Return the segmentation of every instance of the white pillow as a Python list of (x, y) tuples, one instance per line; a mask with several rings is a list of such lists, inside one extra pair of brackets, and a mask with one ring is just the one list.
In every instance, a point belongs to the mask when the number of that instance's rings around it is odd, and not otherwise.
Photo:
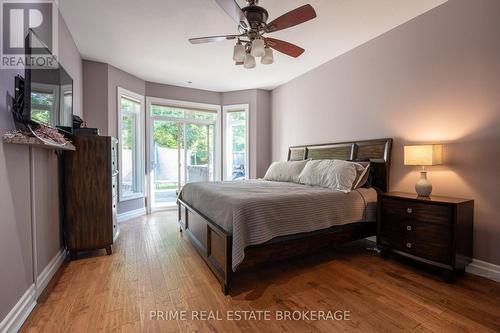
[(308, 161), (304, 160), (305, 161), (291, 161), (277, 162), (273, 162), (267, 171), (264, 177), (265, 180), (273, 181), (286, 182), (294, 182), (298, 183), (298, 178), (301, 172), (304, 168)]
[(362, 165), (358, 163), (340, 160), (312, 160), (307, 163), (299, 176), (299, 182), (306, 185), (326, 187), (348, 193), (352, 190), (355, 183), (364, 170), (365, 169)]

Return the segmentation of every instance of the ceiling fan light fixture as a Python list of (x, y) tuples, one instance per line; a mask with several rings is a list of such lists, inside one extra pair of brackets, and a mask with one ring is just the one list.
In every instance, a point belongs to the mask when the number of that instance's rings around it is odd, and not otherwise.
[(265, 47), (265, 43), (263, 39), (255, 39), (252, 41), (251, 54), (252, 56), (257, 57), (261, 57), (265, 55), (265, 51), (264, 49)]
[(265, 65), (273, 64), (274, 62), (273, 50), (270, 47), (266, 46), (265, 49), (265, 53), (263, 57), (261, 59), (261, 63)]
[(244, 60), (244, 68), (249, 69), (255, 68), (256, 66), (256, 64), (255, 57), (250, 54), (251, 53), (246, 53)]
[(240, 43), (237, 43), (234, 47), (233, 56), (233, 60), (236, 62), (243, 62), (245, 57), (246, 52), (245, 51), (245, 46)]

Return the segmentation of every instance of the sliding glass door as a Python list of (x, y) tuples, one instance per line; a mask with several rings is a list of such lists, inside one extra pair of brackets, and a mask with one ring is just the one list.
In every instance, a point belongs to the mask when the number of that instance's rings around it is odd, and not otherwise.
[(152, 120), (152, 133), (153, 138), (152, 142), (151, 161), (152, 170), (151, 174), (152, 178), (153, 193), (152, 200), (155, 206), (161, 206), (170, 204), (175, 201), (177, 191), (181, 188), (182, 170), (180, 166), (183, 164), (183, 126), (179, 122), (157, 119)]
[(193, 110), (184, 108), (160, 105), (151, 103), (150, 108), (151, 115), (150, 123), (150, 209), (175, 207), (177, 194), (185, 184), (190, 182), (211, 181), (215, 180), (216, 140), (217, 112), (209, 110)]

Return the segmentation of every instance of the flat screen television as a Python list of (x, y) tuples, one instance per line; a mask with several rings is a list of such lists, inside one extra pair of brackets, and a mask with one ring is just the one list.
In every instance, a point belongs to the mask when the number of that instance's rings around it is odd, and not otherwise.
[[(43, 124), (50, 127), (71, 131), (72, 127), (73, 109), (73, 81), (71, 77), (58, 62), (52, 66), (36, 67), (26, 67), (25, 71), (24, 90), (24, 100), (23, 111), (21, 117), (24, 123), (33, 123)], [(27, 57), (37, 56), (42, 55), (48, 58), (52, 57), (52, 53), (31, 29), (26, 37), (25, 46)]]

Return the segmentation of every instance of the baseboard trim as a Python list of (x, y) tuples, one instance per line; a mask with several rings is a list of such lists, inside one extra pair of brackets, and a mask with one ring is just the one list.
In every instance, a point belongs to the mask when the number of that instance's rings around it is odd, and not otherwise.
[(66, 258), (66, 250), (62, 248), (43, 270), (37, 278), (36, 289), (36, 297), (38, 298), (47, 286), (59, 268)]
[(127, 221), (131, 219), (136, 218), (141, 216), (146, 215), (146, 208), (143, 207), (143, 208), (138, 209), (127, 212), (120, 214), (117, 215), (117, 222), (120, 223)]
[(471, 274), (476, 275), (499, 282), (500, 282), (500, 266), (476, 259), (473, 259), (473, 262), (467, 266), (466, 271)]
[(0, 333), (14, 333), (18, 331), (21, 327), (29, 315), (36, 305), (36, 291), (35, 284), (32, 284), (28, 290), (25, 293), (0, 324)]

